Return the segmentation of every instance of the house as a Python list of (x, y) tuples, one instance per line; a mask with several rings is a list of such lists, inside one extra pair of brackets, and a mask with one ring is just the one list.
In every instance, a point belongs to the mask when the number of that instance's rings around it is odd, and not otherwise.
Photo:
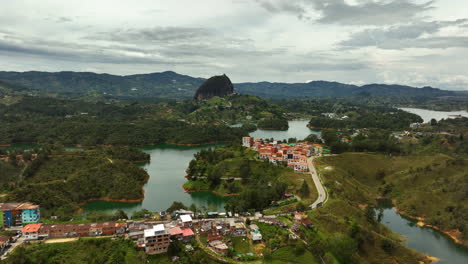
[(133, 241), (138, 245), (144, 245), (145, 241), (144, 240), (144, 230), (137, 229), (133, 228), (132, 228), (127, 231), (127, 238), (132, 240)]
[(24, 224), (38, 223), (40, 221), (40, 217), (39, 206), (29, 203), (0, 203), (0, 226), (3, 227), (20, 226)]
[(311, 219), (307, 218), (303, 218), (301, 221), (301, 224), (305, 227), (309, 228), (313, 226), (313, 221), (312, 223)]
[(294, 214), (294, 221), (296, 222), (300, 222), (304, 217), (304, 213), (298, 212)]
[(254, 143), (254, 139), (251, 137), (243, 137), (242, 140), (242, 144), (243, 146), (248, 148), (252, 147), (252, 146)]
[(17, 207), (17, 210), (21, 211), (21, 220), (22, 224), (25, 224), (38, 223), (40, 219), (40, 212), (39, 207), (40, 206), (29, 203), (23, 203)]
[(166, 253), (169, 247), (170, 243), (170, 234), (165, 228), (163, 224), (159, 224), (152, 227), (154, 228), (144, 230), (145, 252), (150, 255), (157, 254)]
[(9, 245), (10, 237), (8, 236), (0, 236), (0, 253), (4, 253), (3, 252), (8, 245)]
[(231, 234), (231, 235), (236, 236), (241, 236), (245, 235), (245, 227), (244, 223), (240, 223), (238, 222), (236, 223), (235, 224), (234, 229)]
[(21, 232), (23, 233), (25, 240), (33, 240), (38, 239), (39, 235), (39, 230), (43, 224), (41, 223), (36, 223), (32, 224), (29, 224), (23, 227)]
[(228, 247), (225, 243), (220, 240), (214, 240), (210, 242), (209, 243), (210, 247), (216, 252), (220, 254), (227, 255), (228, 253)]
[(170, 228), (169, 231), (170, 237), (175, 240), (182, 240), (183, 236), (183, 232), (181, 228), (177, 226), (177, 227)]
[(194, 235), (194, 233), (192, 229), (190, 228), (186, 228), (182, 229), (182, 234), (183, 232), (182, 236), (183, 238), (182, 237), (183, 242), (189, 242), (193, 239)]
[(256, 224), (251, 224), (249, 227), (251, 231), (250, 234), (250, 236), (253, 242), (258, 242), (262, 241), (262, 236), (258, 227)]
[(259, 230), (255, 230), (257, 231), (252, 231), (250, 232), (250, 236), (253, 242), (261, 242), (262, 240), (262, 236)]
[(192, 217), (188, 214), (183, 214), (185, 215), (180, 215), (180, 219), (181, 221), (183, 226), (186, 227), (191, 227), (193, 222)]

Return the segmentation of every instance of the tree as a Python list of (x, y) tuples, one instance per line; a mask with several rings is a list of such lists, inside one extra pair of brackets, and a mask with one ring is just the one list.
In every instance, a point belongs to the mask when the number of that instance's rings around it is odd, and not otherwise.
[(369, 205), (368, 204), (365, 210), (365, 215), (368, 221), (368, 222), (373, 223), (375, 222), (376, 213), (375, 212), (375, 208), (373, 206)]
[(146, 209), (142, 209), (142, 210), (134, 212), (132, 215), (132, 219), (136, 219), (145, 218), (149, 215), (151, 215), (151, 212), (150, 211)]
[(436, 119), (432, 118), (430, 121), (430, 125), (433, 126), (437, 126), (438, 123)]
[(192, 203), (189, 208), (189, 210), (193, 212), (194, 213), (195, 213), (199, 210), (198, 209), (196, 205)]
[(175, 212), (174, 211), (182, 209), (186, 210), (187, 208), (183, 203), (178, 201), (174, 201), (170, 207), (165, 210), (169, 213)]
[(306, 210), (307, 208), (307, 207), (303, 202), (299, 202), (296, 206), (296, 210), (300, 212), (302, 212)]
[(299, 190), (299, 194), (300, 193), (302, 198), (306, 198), (309, 197), (310, 193), (309, 187), (306, 181), (304, 180), (302, 185)]
[(119, 210), (115, 212), (114, 217), (116, 219), (128, 219), (128, 215), (121, 209), (119, 209)]

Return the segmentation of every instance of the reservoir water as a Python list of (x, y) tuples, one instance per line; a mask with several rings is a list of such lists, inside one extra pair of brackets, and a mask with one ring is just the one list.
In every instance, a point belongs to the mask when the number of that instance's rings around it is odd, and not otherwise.
[(414, 220), (408, 219), (398, 214), (389, 201), (381, 200), (379, 203), (379, 209), (382, 210), (383, 216), (381, 222), (393, 231), (402, 235), (407, 239), (405, 245), (410, 248), (414, 249), (425, 254), (436, 257), (440, 259), (440, 261), (436, 263), (445, 264), (464, 264), (468, 263), (468, 249), (462, 246), (457, 244), (447, 236), (440, 232), (431, 228), (418, 226)]
[[(167, 145), (159, 145), (142, 147), (141, 149), (151, 155), (151, 161), (140, 165), (147, 171), (150, 176), (148, 183), (144, 186), (145, 194), (145, 199), (139, 203), (126, 203), (99, 201), (94, 201), (83, 206), (84, 213), (95, 211), (108, 212), (113, 212), (119, 209), (123, 210), (128, 214), (143, 208), (152, 211), (159, 211), (167, 209), (174, 201), (179, 201), (188, 206), (193, 203), (199, 207), (204, 207), (211, 211), (225, 211), (224, 206), (228, 198), (220, 197), (211, 193), (186, 193), (181, 186), (187, 180), (183, 177), (186, 175), (185, 171), (194, 154), (204, 148), (212, 148), (216, 145), (210, 145), (191, 147)], [(288, 130), (283, 131), (273, 130), (258, 130), (250, 134), (255, 137), (282, 139), (294, 138), (303, 139), (313, 132), (319, 136), (320, 132), (314, 132), (306, 127), (308, 121), (290, 121)]]
[(437, 111), (424, 109), (414, 108), (399, 108), (399, 109), (418, 115), (423, 119), (425, 123), (429, 122), (433, 118), (437, 120), (438, 121), (442, 119), (452, 118), (456, 116), (461, 116), (468, 117), (468, 112), (466, 111), (450, 111), (452, 112), (444, 111)]

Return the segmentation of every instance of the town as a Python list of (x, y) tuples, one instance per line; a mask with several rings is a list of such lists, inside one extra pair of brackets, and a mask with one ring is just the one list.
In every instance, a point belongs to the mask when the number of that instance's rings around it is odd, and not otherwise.
[(307, 161), (308, 157), (320, 155), (325, 151), (329, 151), (319, 144), (311, 144), (307, 142), (300, 142), (288, 144), (275, 140), (254, 139), (253, 137), (243, 137), (242, 144), (245, 147), (250, 148), (258, 152), (258, 157), (262, 159), (268, 159), (269, 162), (275, 164), (285, 163), (296, 172), (309, 172), (309, 167)]
[[(288, 230), (291, 239), (297, 239), (300, 235), (295, 233), (302, 226), (308, 228), (312, 227), (312, 222), (304, 213), (296, 212), (288, 215), (295, 223), (290, 225), (275, 215), (265, 216), (258, 212), (248, 217), (236, 214), (211, 212), (206, 215), (182, 209), (176, 210), (170, 214), (163, 211), (158, 214), (160, 220), (155, 220), (149, 217), (145, 219), (112, 221), (99, 223), (69, 223), (51, 224), (41, 223), (39, 206), (30, 204), (0, 203), (0, 216), (8, 220), (3, 222), (3, 229), (12, 231), (16, 230), (16, 234), (12, 236), (0, 236), (0, 251), (4, 255), (15, 247), (23, 244), (38, 243), (45, 241), (65, 238), (70, 239), (84, 237), (121, 237), (134, 241), (136, 245), (150, 255), (166, 253), (172, 243), (179, 241), (186, 244), (186, 250), (193, 250), (190, 243), (197, 236), (201, 237), (210, 253), (226, 257), (232, 247), (231, 239), (238, 237), (247, 243), (261, 244), (263, 240), (261, 231), (256, 223), (261, 223)], [(252, 252), (248, 255), (261, 254)], [(33, 215), (32, 219), (29, 215)]]

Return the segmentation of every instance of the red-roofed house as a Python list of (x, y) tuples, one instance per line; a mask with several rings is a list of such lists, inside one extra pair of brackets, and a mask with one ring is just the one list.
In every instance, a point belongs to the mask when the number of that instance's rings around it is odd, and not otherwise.
[(22, 232), (26, 240), (38, 239), (38, 234), (39, 230), (42, 225), (42, 223), (37, 223), (33, 224), (29, 224), (23, 227)]
[(182, 228), (183, 235), (182, 233), (183, 237), (183, 241), (186, 242), (190, 242), (194, 236), (194, 233), (192, 229), (190, 228), (184, 228), (183, 230)]
[(183, 232), (181, 228), (179, 227), (174, 227), (169, 229), (169, 233), (171, 237), (171, 238), (175, 239), (182, 240), (183, 236)]

